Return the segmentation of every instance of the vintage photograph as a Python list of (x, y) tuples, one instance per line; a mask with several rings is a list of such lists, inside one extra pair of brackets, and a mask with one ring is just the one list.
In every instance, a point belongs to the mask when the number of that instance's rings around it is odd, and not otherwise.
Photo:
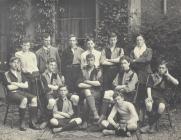
[(180, 92), (181, 70), (181, 0), (0, 0), (0, 140), (121, 140), (181, 140), (181, 96)]

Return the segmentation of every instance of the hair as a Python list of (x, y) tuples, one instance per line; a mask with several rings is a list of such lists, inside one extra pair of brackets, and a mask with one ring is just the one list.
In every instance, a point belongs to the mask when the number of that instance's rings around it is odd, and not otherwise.
[(91, 41), (95, 42), (94, 41), (94, 38), (92, 37), (87, 37), (86, 40), (86, 42)]
[(51, 35), (49, 33), (43, 33), (42, 38), (47, 38)]
[(75, 37), (77, 41), (77, 37), (73, 34), (72, 33), (69, 37), (70, 40), (72, 37)]
[(64, 87), (68, 90), (67, 86), (64, 84), (62, 85), (60, 85), (58, 89), (59, 91), (61, 88), (65, 88)]
[(136, 37), (136, 38), (140, 36), (141, 36), (144, 41), (145, 41), (144, 36), (142, 34), (138, 34)]
[(113, 99), (114, 99), (119, 96), (122, 96), (120, 97), (124, 98), (124, 94), (119, 91), (120, 90), (115, 90), (113, 95)]
[(95, 55), (91, 53), (87, 55), (86, 56), (86, 60), (88, 60), (90, 58), (94, 58), (95, 61)]
[(109, 38), (112, 38), (117, 37), (117, 34), (113, 32), (112, 31), (109, 35)]
[(9, 63), (13, 63), (16, 59), (17, 60), (20, 62), (20, 58), (16, 57), (11, 57), (9, 61)]
[(119, 62), (123, 62), (121, 61), (126, 60), (129, 64), (131, 62), (131, 58), (128, 56), (125, 56), (121, 57)]
[(158, 62), (158, 66), (163, 65), (165, 65), (168, 69), (168, 62), (165, 60), (161, 60)]
[(47, 64), (49, 64), (53, 62), (57, 63), (55, 62), (57, 61), (53, 58), (50, 58), (47, 60)]
[(31, 43), (31, 40), (28, 38), (23, 38), (21, 42), (21, 44), (27, 43)]

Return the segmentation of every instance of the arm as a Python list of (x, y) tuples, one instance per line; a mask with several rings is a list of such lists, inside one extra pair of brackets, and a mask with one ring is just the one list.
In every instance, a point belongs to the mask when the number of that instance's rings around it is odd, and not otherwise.
[(175, 78), (167, 71), (167, 73), (165, 75), (170, 82), (175, 85), (178, 85), (179, 83), (179, 81)]
[(105, 65), (114, 65), (114, 63), (108, 61), (108, 59), (106, 57), (105, 51), (104, 49), (101, 53), (100, 64)]
[(148, 52), (144, 52), (139, 58), (133, 60), (133, 62), (138, 62), (143, 63), (150, 62), (152, 58), (152, 51), (150, 48), (149, 50), (145, 50)]
[(119, 124), (114, 121), (114, 118), (117, 113), (117, 110), (115, 105), (114, 105), (108, 118), (109, 123), (111, 124), (116, 128), (120, 127), (119, 126)]
[(61, 61), (58, 49), (57, 48), (55, 54), (56, 52), (56, 58), (59, 72), (61, 72)]
[(124, 56), (124, 51), (121, 47), (120, 51), (120, 55), (116, 58), (112, 59), (108, 59), (109, 62), (115, 63), (119, 63), (120, 59), (120, 58)]
[(28, 87), (28, 82), (26, 81), (27, 82), (22, 83), (24, 82), (18, 83), (20, 82), (11, 82), (11, 84), (20, 88), (27, 89)]
[(7, 85), (8, 90), (15, 90), (19, 88), (18, 86), (12, 85)]
[(96, 87), (101, 85), (99, 81), (95, 81), (85, 80), (84, 83), (92, 86), (96, 86)]
[(93, 87), (89, 84), (83, 83), (79, 83), (78, 86), (80, 88), (90, 88)]

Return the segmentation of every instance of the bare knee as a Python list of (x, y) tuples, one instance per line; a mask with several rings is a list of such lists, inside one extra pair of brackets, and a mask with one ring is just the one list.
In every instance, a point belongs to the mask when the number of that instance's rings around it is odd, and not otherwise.
[(128, 130), (136, 130), (137, 128), (138, 127), (136, 122), (134, 123), (128, 124), (127, 127)]
[(53, 126), (58, 126), (58, 120), (54, 118), (53, 117), (50, 121), (50, 124)]
[(84, 92), (85, 96), (91, 96), (92, 95), (90, 89), (85, 89)]
[(114, 92), (113, 90), (107, 90), (106, 92), (105, 90), (104, 97), (106, 99), (113, 100), (113, 96)]
[(109, 123), (107, 120), (103, 120), (101, 123), (102, 126), (106, 128), (108, 127)]
[(51, 98), (53, 99), (49, 99), (48, 102), (47, 109), (51, 110), (51, 108), (52, 110), (56, 102), (55, 99)]
[(164, 112), (165, 108), (165, 104), (164, 103), (160, 103), (158, 109), (158, 113), (161, 114)]
[(153, 103), (149, 102), (144, 103), (146, 104), (146, 109), (149, 113), (150, 112), (152, 111), (152, 107)]
[(79, 96), (77, 95), (72, 95), (70, 99), (72, 101), (73, 105), (78, 105), (79, 101)]
[(22, 108), (26, 108), (28, 101), (28, 99), (26, 97), (22, 99), (19, 107)]
[(37, 97), (33, 97), (35, 98), (32, 98), (31, 103), (32, 108), (33, 107), (37, 107)]

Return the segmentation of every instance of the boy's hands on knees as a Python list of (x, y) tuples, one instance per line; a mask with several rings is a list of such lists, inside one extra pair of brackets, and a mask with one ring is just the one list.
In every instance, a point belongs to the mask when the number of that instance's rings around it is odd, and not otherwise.
[(145, 102), (147, 111), (150, 111), (148, 112), (152, 111), (153, 99), (149, 97), (145, 99)]

